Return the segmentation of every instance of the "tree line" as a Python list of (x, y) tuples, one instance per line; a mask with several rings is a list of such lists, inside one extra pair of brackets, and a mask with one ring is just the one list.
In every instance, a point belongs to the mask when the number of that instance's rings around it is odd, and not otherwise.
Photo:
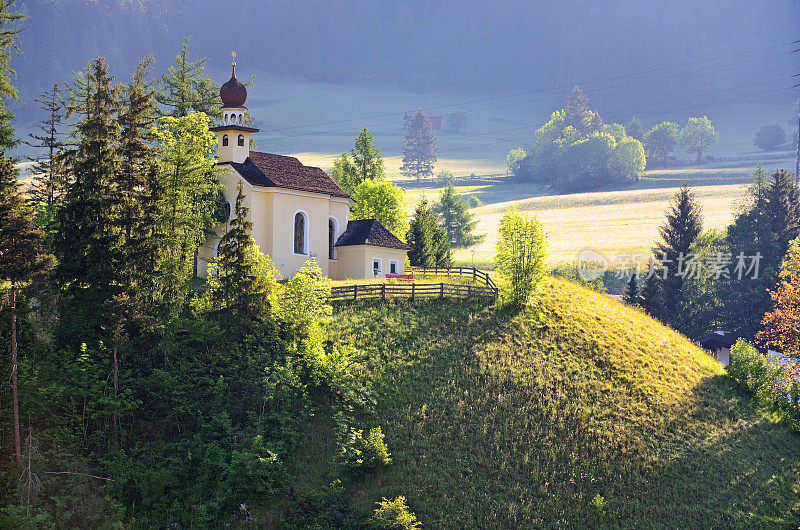
[(565, 107), (552, 113), (551, 117), (535, 134), (535, 141), (529, 147), (512, 149), (505, 160), (508, 170), (516, 179), (549, 185), (561, 192), (576, 192), (620, 186), (636, 182), (650, 159), (660, 162), (665, 162), (678, 143), (688, 152), (695, 154), (697, 163), (701, 163), (705, 152), (718, 141), (718, 135), (707, 117), (691, 117), (682, 129), (675, 122), (661, 122), (647, 131), (635, 115), (626, 126), (616, 123), (605, 123), (598, 112), (590, 108), (588, 99), (577, 85), (570, 94)]

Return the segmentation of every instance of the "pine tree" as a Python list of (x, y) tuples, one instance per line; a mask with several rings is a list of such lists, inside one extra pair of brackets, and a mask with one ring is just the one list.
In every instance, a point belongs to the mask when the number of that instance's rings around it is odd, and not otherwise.
[(432, 175), (438, 152), (437, 140), (430, 118), (421, 110), (417, 110), (408, 121), (406, 128), (405, 144), (403, 152), (403, 164), (401, 168), (402, 173), (407, 176), (415, 176), (418, 182), (421, 177), (428, 177)]
[[(72, 181), (66, 191), (63, 203), (57, 214), (59, 232), (56, 237), (55, 248), (58, 265), (54, 274), (63, 288), (62, 324), (75, 324), (85, 334), (99, 333), (109, 302), (120, 294), (121, 248), (123, 242), (119, 228), (118, 213), (120, 205), (116, 182), (120, 169), (118, 150), (119, 126), (115, 116), (118, 110), (117, 88), (113, 86), (104, 57), (92, 61), (87, 81), (88, 94), (85, 102), (76, 102), (74, 108), (82, 115), (75, 131), (76, 146), (72, 157)], [(81, 333), (67, 334), (77, 340)]]
[(47, 158), (38, 160), (31, 158), (35, 163), (33, 167), (34, 179), (34, 184), (29, 193), (35, 201), (42, 203), (49, 208), (53, 206), (54, 202), (63, 192), (66, 185), (64, 168), (58, 157), (59, 153), (64, 146), (59, 129), (64, 116), (65, 105), (61, 96), (61, 88), (56, 83), (51, 90), (43, 92), (40, 97), (35, 100), (48, 115), (37, 127), (40, 132), (29, 134), (31, 141), (24, 142), (31, 147), (45, 150)]
[(663, 319), (665, 312), (665, 308), (663, 294), (663, 278), (659, 276), (653, 269), (654, 264), (652, 263), (644, 284), (640, 291), (640, 305), (646, 313), (658, 319)]
[(642, 123), (636, 115), (633, 115), (630, 121), (625, 127), (625, 131), (627, 135), (631, 137), (640, 141), (643, 141), (645, 133), (646, 132), (644, 128)]
[(36, 280), (44, 277), (51, 265), (51, 258), (42, 254), (41, 235), (33, 221), (33, 213), (22, 194), (17, 179), (17, 172), (11, 159), (0, 153), (0, 280), (7, 285), (11, 324), (10, 335), (12, 403), (15, 460), (20, 465), (21, 448), (18, 387), (18, 360), (17, 325), (19, 310), (25, 306), (18, 305), (21, 289), (29, 286)]
[(783, 256), (787, 252), (790, 243), (800, 235), (800, 190), (796, 178), (784, 169), (780, 169), (771, 175), (765, 191), (764, 202), (764, 208), (771, 220), (771, 226), (777, 240), (777, 248), (778, 256)]
[(368, 179), (380, 180), (385, 177), (385, 172), (384, 163), (379, 149), (374, 146), (374, 138), (365, 126), (356, 138), (354, 147), (351, 153), (353, 164), (358, 180), (356, 185)]
[(251, 234), (253, 224), (248, 218), (249, 210), (244, 204), (243, 184), (239, 180), (234, 215), (229, 224), (229, 229), (223, 236), (218, 247), (218, 256), (215, 261), (216, 265), (216, 280), (219, 286), (214, 291), (214, 297), (220, 308), (226, 308), (240, 316), (254, 318), (264, 314), (267, 300), (267, 294), (263, 283), (259, 281), (255, 244)]
[(588, 100), (582, 90), (576, 85), (568, 97), (567, 105), (564, 109), (564, 113), (565, 125), (573, 127), (581, 136), (598, 129), (602, 126), (602, 121), (597, 113), (590, 110)]
[(445, 230), (439, 226), (435, 214), (429, 206), (427, 198), (423, 197), (422, 201), (417, 206), (407, 236), (407, 242), (411, 248), (408, 254), (410, 265), (424, 267), (451, 267), (450, 247)]
[(165, 107), (164, 115), (170, 115), (174, 117), (184, 117), (193, 112), (203, 112), (210, 117), (219, 118), (221, 103), (219, 96), (219, 87), (213, 79), (204, 75), (206, 60), (202, 59), (194, 61), (189, 60), (189, 46), (190, 40), (187, 36), (175, 61), (176, 65), (168, 69), (162, 76), (163, 88), (156, 95), (159, 104)]
[(702, 230), (702, 208), (694, 193), (685, 184), (674, 198), (666, 215), (666, 223), (658, 229), (662, 239), (656, 246), (656, 251), (661, 262), (667, 268), (668, 274), (663, 283), (663, 297), (666, 313), (663, 319), (671, 324), (680, 301), (681, 291), (683, 283), (681, 267), (685, 259), (689, 257), (691, 247)]
[(26, 16), (18, 12), (10, 11), (16, 0), (0, 0), (0, 149), (6, 150), (17, 145), (17, 141), (12, 123), (13, 116), (6, 106), (10, 100), (19, 101), (18, 92), (11, 82), (11, 78), (17, 76), (11, 65), (11, 58), (14, 53), (21, 53), (18, 45), (20, 29), (20, 25)]
[(477, 224), (473, 214), (469, 212), (469, 205), (462, 195), (455, 191), (454, 185), (450, 181), (447, 186), (441, 193), (439, 202), (434, 207), (434, 211), (441, 217), (443, 226), (447, 234), (450, 245), (454, 248), (465, 248), (473, 246), (482, 242), (486, 235), (477, 235), (473, 233)]
[(640, 305), (641, 299), (638, 277), (639, 276), (637, 271), (633, 270), (623, 293), (623, 301), (628, 304), (633, 305)]

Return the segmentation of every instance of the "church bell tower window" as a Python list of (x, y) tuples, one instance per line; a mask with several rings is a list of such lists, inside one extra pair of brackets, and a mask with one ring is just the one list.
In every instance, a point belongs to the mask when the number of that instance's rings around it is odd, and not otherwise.
[(228, 136), (226, 133), (222, 138), (222, 145), (224, 146), (228, 146), (229, 142)]
[(239, 147), (244, 146), (244, 135), (241, 134), (239, 135), (237, 141)]

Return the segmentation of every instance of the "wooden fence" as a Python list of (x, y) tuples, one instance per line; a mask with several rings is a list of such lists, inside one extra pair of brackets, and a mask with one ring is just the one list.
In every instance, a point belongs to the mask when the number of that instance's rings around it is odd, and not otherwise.
[(329, 299), (330, 301), (341, 300), (349, 300), (353, 301), (375, 299), (387, 300), (392, 299), (428, 299), (448, 297), (455, 298), (489, 298), (495, 300), (499, 297), (497, 287), (449, 284), (444, 283), (434, 284), (402, 284), (384, 283), (382, 284), (357, 284), (332, 287)]
[(443, 268), (435, 267), (431, 268), (419, 267), (412, 267), (408, 270), (415, 276), (422, 276), (429, 275), (443, 277), (456, 277), (470, 279), (475, 282), (482, 282), (489, 288), (497, 289), (497, 286), (491, 278), (488, 273), (474, 268), (466, 268), (462, 267), (450, 268)]

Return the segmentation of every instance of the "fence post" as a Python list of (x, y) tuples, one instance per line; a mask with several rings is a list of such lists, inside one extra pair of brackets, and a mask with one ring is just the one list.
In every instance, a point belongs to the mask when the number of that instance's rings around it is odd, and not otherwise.
[(444, 296), (444, 283), (440, 283), (440, 297), (443, 298)]
[(412, 283), (411, 298), (412, 301), (414, 301), (415, 295), (415, 285), (416, 284)]
[(468, 285), (468, 298), (471, 298), (472, 296), (471, 289), (471, 285)]
[(356, 284), (355, 283), (353, 287), (354, 293), (354, 301), (357, 301), (357, 289), (358, 285)]
[(386, 283), (382, 284), (382, 299), (385, 300), (386, 298)]

